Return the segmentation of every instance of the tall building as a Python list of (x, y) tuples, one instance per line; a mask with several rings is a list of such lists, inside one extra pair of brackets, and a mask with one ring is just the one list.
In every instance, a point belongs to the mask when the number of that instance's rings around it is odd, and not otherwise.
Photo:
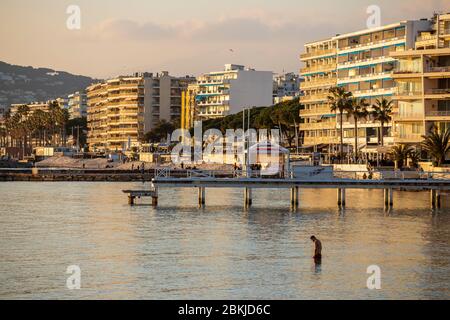
[(300, 76), (294, 73), (285, 73), (278, 75), (274, 75), (274, 86), (273, 95), (274, 99), (273, 103), (276, 104), (287, 100), (291, 100), (295, 98), (300, 96), (300, 84), (302, 80)]
[(71, 119), (86, 117), (87, 117), (87, 96), (85, 92), (83, 91), (78, 91), (68, 96), (68, 103), (67, 103), (70, 116)]
[(434, 24), (431, 30), (421, 33), (416, 42), (416, 49), (392, 53), (391, 57), (398, 60), (394, 74), (397, 88), (394, 98), (398, 106), (395, 111), (393, 119), (394, 125), (394, 143), (405, 143), (416, 144), (421, 142), (424, 136), (434, 127), (442, 131), (450, 128), (450, 14), (436, 15), (433, 19)]
[(188, 85), (187, 89), (182, 92), (182, 100), (181, 123), (181, 129), (191, 129), (194, 125), (196, 110), (196, 98), (199, 91), (199, 86), (195, 83)]
[(240, 65), (226, 64), (224, 71), (213, 72), (203, 75), (197, 78), (198, 92), (196, 96), (196, 117), (203, 119), (217, 118), (242, 111), (245, 107), (253, 107), (268, 106), (272, 105), (273, 99), (273, 73), (269, 71), (257, 71)]
[[(305, 67), (301, 70), (301, 75), (305, 78), (305, 82), (300, 85), (305, 95), (300, 98), (305, 107), (299, 114), (303, 119), (302, 128), (305, 145), (313, 147), (324, 152), (330, 152), (334, 151), (339, 140), (340, 125), (336, 114), (331, 112), (328, 101), (329, 89), (335, 86), (344, 87), (347, 91), (351, 91), (355, 97), (364, 98), (372, 105), (379, 99), (392, 99), (395, 89), (393, 74), (395, 63), (395, 59), (390, 56), (390, 52), (400, 52), (414, 47), (416, 38), (420, 31), (430, 30), (431, 22), (427, 20), (418, 21), (405, 21), (376, 28), (340, 35), (305, 45), (305, 53), (301, 55), (301, 60), (305, 63)], [(344, 134), (344, 143), (358, 149), (378, 145), (380, 140), (380, 125), (372, 117), (359, 121), (358, 146), (354, 146), (354, 124), (352, 118), (344, 116), (343, 122)], [(391, 123), (385, 126), (385, 144), (393, 144)]]
[(88, 129), (88, 142), (90, 151), (125, 151), (138, 146), (142, 140), (145, 133), (151, 130), (162, 120), (170, 122), (179, 122), (181, 115), (181, 92), (195, 79), (187, 76), (179, 78), (170, 76), (167, 71), (160, 74), (144, 73), (131, 76), (122, 76), (100, 83), (94, 84), (87, 88), (88, 107), (87, 111)]

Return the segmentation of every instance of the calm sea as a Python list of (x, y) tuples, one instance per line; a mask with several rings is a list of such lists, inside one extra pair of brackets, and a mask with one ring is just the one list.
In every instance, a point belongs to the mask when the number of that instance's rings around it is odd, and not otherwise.
[[(126, 196), (121, 189), (142, 188), (142, 183), (39, 183), (13, 182), (0, 184), (0, 299), (300, 299), (446, 299), (450, 297), (450, 208), (450, 199), (444, 197), (442, 211), (431, 212), (428, 192), (395, 192), (395, 208), (387, 213), (383, 208), (382, 190), (347, 191), (347, 209), (343, 212), (336, 208), (336, 190), (302, 190), (300, 196), (301, 206), (297, 213), (289, 209), (289, 191), (269, 190), (254, 191), (254, 207), (244, 211), (242, 190), (207, 190), (205, 209), (197, 209), (197, 190), (183, 189), (164, 190), (160, 196), (158, 209), (151, 208), (148, 199), (133, 207), (128, 206)], [(81, 268), (81, 290), (70, 290), (66, 287), (67, 267), (75, 264)], [(377, 265), (381, 270), (381, 290), (368, 290), (366, 284), (368, 276), (367, 267)], [(323, 265), (315, 265), (312, 259), (313, 247), (309, 237), (314, 234), (323, 242)]]

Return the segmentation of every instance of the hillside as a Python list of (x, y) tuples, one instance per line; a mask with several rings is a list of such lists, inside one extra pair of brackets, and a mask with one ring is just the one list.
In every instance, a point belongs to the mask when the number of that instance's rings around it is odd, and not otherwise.
[(0, 61), (0, 105), (7, 106), (14, 103), (26, 103), (34, 101), (44, 101), (60, 97), (64, 97), (73, 92), (83, 89), (96, 80), (89, 77), (71, 74), (67, 72), (53, 70), (46, 68), (37, 68), (13, 65)]

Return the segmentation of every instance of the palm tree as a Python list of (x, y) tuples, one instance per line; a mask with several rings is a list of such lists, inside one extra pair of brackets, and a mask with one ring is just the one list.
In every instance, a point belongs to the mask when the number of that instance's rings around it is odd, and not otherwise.
[(384, 126), (385, 124), (390, 122), (392, 118), (391, 116), (393, 111), (393, 101), (390, 101), (384, 98), (381, 100), (376, 99), (376, 104), (372, 106), (373, 110), (372, 113), (375, 121), (379, 121), (381, 125), (380, 131), (382, 132), (380, 134), (381, 146), (384, 146)]
[(428, 152), (433, 159), (434, 164), (436, 164), (439, 168), (445, 161), (446, 155), (450, 149), (450, 143), (449, 145), (450, 137), (450, 129), (446, 129), (445, 131), (438, 132), (437, 128), (433, 128), (431, 132), (430, 132), (428, 136), (423, 136), (424, 140), (422, 144), (423, 149)]
[(339, 122), (340, 120), (340, 159), (342, 163), (344, 157), (343, 146), (343, 113), (348, 110), (351, 103), (352, 93), (347, 91), (342, 87), (334, 87), (329, 90), (330, 96), (328, 96), (328, 100), (330, 104), (330, 108), (331, 112), (339, 113), (340, 117)]
[(366, 100), (367, 99), (362, 99), (354, 98), (354, 97), (350, 99), (349, 107), (347, 110), (348, 114), (353, 117), (354, 123), (355, 124), (354, 128), (355, 144), (354, 155), (355, 161), (357, 160), (358, 156), (358, 121), (361, 119), (366, 119), (369, 113), (367, 109), (369, 105)]
[(396, 167), (400, 169), (402, 168), (404, 164), (407, 160), (413, 153), (414, 152), (413, 147), (407, 144), (401, 144), (393, 147), (390, 152), (393, 158), (393, 159), (396, 163)]

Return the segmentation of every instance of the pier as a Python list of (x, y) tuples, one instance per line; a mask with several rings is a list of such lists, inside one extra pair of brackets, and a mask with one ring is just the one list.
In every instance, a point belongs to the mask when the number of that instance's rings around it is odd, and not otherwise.
[[(150, 191), (123, 191), (133, 197), (152, 197), (152, 203), (156, 206), (158, 202), (158, 191), (167, 188), (198, 188), (198, 203), (201, 208), (207, 204), (206, 193), (206, 189), (213, 188), (237, 188), (243, 190), (243, 201), (245, 209), (251, 207), (253, 203), (252, 190), (257, 189), (286, 189), (290, 191), (291, 207), (298, 208), (300, 203), (299, 192), (302, 189), (337, 189), (337, 206), (344, 209), (351, 200), (346, 198), (346, 190), (357, 189), (376, 189), (383, 190), (384, 194), (384, 208), (392, 208), (394, 205), (394, 190), (409, 191), (429, 191), (431, 206), (434, 210), (440, 208), (441, 204), (441, 193), (450, 191), (450, 179), (402, 179), (398, 178), (390, 179), (371, 180), (365, 179), (346, 179), (334, 178), (323, 180), (293, 178), (289, 179), (251, 178), (225, 178), (203, 177), (176, 178), (167, 176), (152, 178), (152, 187)], [(131, 204), (135, 204), (133, 200)]]

